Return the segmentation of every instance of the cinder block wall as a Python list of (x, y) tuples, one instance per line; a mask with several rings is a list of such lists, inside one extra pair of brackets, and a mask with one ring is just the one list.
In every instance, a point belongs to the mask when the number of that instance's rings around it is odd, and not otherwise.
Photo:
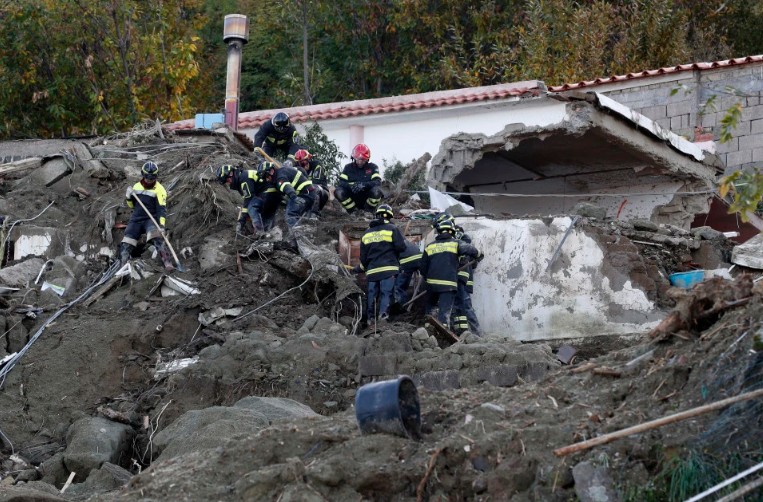
[[(763, 63), (751, 63), (742, 65), (709, 70), (698, 70), (633, 80), (626, 83), (603, 84), (591, 88), (641, 113), (666, 128), (692, 141), (715, 140), (717, 144), (717, 153), (725, 164), (727, 173), (743, 168), (763, 168)], [(742, 119), (732, 133), (734, 138), (729, 142), (720, 144), (721, 121), (728, 109), (738, 103), (742, 105)], [(704, 106), (712, 96), (716, 96), (711, 106)]]

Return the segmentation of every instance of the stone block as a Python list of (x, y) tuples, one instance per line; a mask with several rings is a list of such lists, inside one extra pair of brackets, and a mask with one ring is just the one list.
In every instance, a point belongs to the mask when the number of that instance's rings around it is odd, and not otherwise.
[(573, 467), (572, 471), (575, 484), (575, 492), (580, 502), (619, 502), (621, 499), (616, 490), (614, 484), (607, 467), (601, 466), (596, 466), (588, 461), (579, 463)]
[(361, 356), (359, 359), (359, 373), (363, 376), (379, 376), (397, 374), (397, 358), (395, 354), (390, 354), (388, 355), (373, 355)]
[(33, 282), (40, 271), (45, 262), (39, 258), (33, 258), (11, 266), (0, 269), (0, 285), (12, 287), (26, 287), (29, 282)]
[(459, 372), (454, 370), (449, 370), (447, 371), (433, 371), (415, 375), (411, 378), (417, 386), (433, 391), (440, 391), (450, 389), (456, 389), (461, 387), (461, 377)]
[(663, 105), (659, 105), (657, 106), (652, 106), (646, 107), (641, 110), (641, 114), (653, 120), (663, 119), (667, 117), (667, 106)]
[(743, 109), (742, 116), (742, 120), (746, 121), (750, 121), (763, 118), (763, 105), (757, 105), (755, 106), (751, 106)]
[(763, 148), (763, 135), (750, 135), (739, 137), (739, 150), (753, 150), (757, 148)]
[(750, 134), (754, 135), (763, 134), (763, 119), (756, 119), (750, 121)]
[(60, 255), (64, 253), (64, 249), (63, 244), (66, 240), (65, 232), (55, 228), (47, 227), (32, 227), (20, 226), (14, 227), (10, 238), (13, 243), (13, 260), (21, 260), (28, 256), (38, 256), (50, 259)]
[(667, 104), (666, 110), (667, 116), (672, 117), (683, 115), (688, 115), (693, 111), (694, 105), (693, 101), (689, 100), (683, 100), (676, 102)]
[(98, 417), (93, 418), (89, 417), (78, 420), (68, 429), (66, 441), (68, 446), (64, 455), (64, 463), (68, 471), (77, 473), (75, 480), (84, 481), (92, 470), (99, 469), (105, 462), (118, 463), (126, 454), (132, 434), (131, 426), (114, 422)]
[(463, 371), (462, 378), (463, 383), (467, 385), (477, 385), (481, 383), (486, 382), (499, 387), (508, 387), (514, 385), (518, 379), (518, 368), (514, 365), (500, 364), (502, 365), (490, 365)]
[(39, 168), (35, 170), (25, 178), (29, 180), (33, 185), (49, 187), (53, 185), (70, 174), (71, 172), (69, 165), (65, 161), (63, 157), (57, 156), (47, 161)]
[(738, 166), (752, 162), (752, 150), (741, 150), (733, 152), (729, 152), (726, 157), (726, 163), (727, 167)]

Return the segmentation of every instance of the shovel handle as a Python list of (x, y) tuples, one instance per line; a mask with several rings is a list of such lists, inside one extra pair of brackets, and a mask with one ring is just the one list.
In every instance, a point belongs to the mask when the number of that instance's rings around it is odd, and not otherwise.
[(260, 147), (255, 147), (254, 152), (259, 154), (267, 160), (275, 165), (277, 169), (281, 169), (281, 163), (276, 160), (270, 156)]
[(131, 198), (138, 202), (138, 203), (156, 227), (165, 242), (168, 246), (177, 265), (179, 270), (186, 267), (181, 264), (175, 251), (169, 240), (166, 236), (162, 228), (157, 222), (151, 213), (150, 213), (137, 195), (136, 195)]

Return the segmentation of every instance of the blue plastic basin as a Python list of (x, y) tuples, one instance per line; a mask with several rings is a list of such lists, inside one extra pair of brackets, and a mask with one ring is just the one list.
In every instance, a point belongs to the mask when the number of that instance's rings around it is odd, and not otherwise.
[(692, 287), (704, 279), (704, 270), (696, 270), (692, 271), (671, 274), (669, 277), (669, 281), (671, 285), (687, 289)]
[(413, 439), (420, 439), (421, 416), (418, 396), (415, 385), (409, 376), (402, 375), (396, 379), (366, 384), (357, 390), (355, 402), (356, 416), (361, 432), (365, 434), (383, 432)]

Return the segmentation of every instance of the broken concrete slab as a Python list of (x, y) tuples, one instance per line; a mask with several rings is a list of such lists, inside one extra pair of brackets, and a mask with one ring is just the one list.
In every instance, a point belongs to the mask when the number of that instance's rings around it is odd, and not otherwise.
[(10, 239), (13, 243), (13, 260), (21, 260), (28, 256), (39, 256), (47, 258), (52, 258), (64, 254), (64, 244), (67, 238), (66, 232), (53, 227), (16, 226), (11, 233)]
[(735, 264), (751, 268), (759, 269), (763, 269), (763, 234), (759, 234), (743, 244), (736, 246), (732, 251), (732, 256), (731, 261)]
[(39, 273), (45, 261), (40, 258), (31, 258), (15, 265), (0, 269), (0, 284), (12, 287), (28, 287), (29, 283), (33, 282)]
[(579, 463), (573, 467), (572, 471), (575, 484), (575, 492), (581, 502), (618, 502), (621, 500), (615, 488), (613, 480), (609, 473), (609, 469), (603, 466), (595, 466), (589, 461)]
[(62, 179), (71, 174), (71, 167), (63, 156), (59, 155), (50, 158), (45, 161), (42, 166), (36, 169), (18, 183), (29, 183), (36, 186), (41, 186), (50, 187)]

